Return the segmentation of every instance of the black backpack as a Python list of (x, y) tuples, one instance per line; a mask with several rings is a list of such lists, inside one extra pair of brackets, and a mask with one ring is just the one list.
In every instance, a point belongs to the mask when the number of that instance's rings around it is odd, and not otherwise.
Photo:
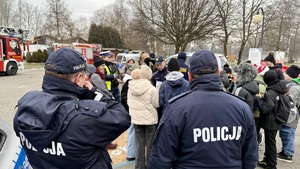
[(277, 100), (277, 104), (275, 103), (276, 108), (272, 110), (274, 110), (274, 116), (277, 121), (282, 123), (285, 124), (287, 123), (289, 118), (290, 112), (291, 111), (295, 111), (295, 108), (292, 100), (291, 97), (285, 94), (279, 94), (275, 91), (271, 90), (268, 90), (269, 93), (272, 93), (273, 97), (274, 95), (276, 100)]

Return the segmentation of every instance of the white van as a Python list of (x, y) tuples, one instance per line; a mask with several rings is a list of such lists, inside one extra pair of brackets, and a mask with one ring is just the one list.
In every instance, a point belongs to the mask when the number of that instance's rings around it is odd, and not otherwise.
[(26, 155), (24, 149), (21, 147), (19, 138), (15, 135), (15, 133), (10, 125), (0, 118), (0, 168), (3, 169), (14, 169), (19, 168), (26, 169), (30, 169), (30, 165)]
[(133, 59), (136, 63), (139, 60), (140, 54), (136, 53), (121, 53), (117, 54), (116, 60), (116, 64), (118, 64), (118, 67), (121, 69), (125, 64), (128, 60)]

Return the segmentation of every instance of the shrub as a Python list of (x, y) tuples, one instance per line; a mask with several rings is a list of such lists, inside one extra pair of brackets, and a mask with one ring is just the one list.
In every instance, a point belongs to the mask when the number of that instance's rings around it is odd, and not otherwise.
[(32, 55), (31, 60), (30, 58), (31, 62), (29, 63), (37, 63), (38, 53), (37, 52), (33, 52)]
[(46, 49), (43, 50), (44, 58), (44, 64), (48, 58), (49, 54), (48, 56), (48, 53)]
[(34, 62), (34, 58), (33, 54), (32, 54), (29, 52), (27, 52), (26, 55), (26, 62), (29, 63), (33, 63)]

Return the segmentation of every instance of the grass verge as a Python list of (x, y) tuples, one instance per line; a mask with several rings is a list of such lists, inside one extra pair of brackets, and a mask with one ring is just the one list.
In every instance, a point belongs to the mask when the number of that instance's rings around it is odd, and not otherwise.
[(40, 69), (44, 68), (44, 63), (27, 63), (25, 60), (24, 65), (24, 69)]

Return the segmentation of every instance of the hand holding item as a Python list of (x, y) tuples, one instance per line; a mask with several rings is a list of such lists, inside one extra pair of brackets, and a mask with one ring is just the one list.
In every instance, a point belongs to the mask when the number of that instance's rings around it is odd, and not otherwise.
[(84, 84), (84, 86), (90, 90), (92, 90), (93, 86), (90, 81), (88, 81), (86, 80)]

